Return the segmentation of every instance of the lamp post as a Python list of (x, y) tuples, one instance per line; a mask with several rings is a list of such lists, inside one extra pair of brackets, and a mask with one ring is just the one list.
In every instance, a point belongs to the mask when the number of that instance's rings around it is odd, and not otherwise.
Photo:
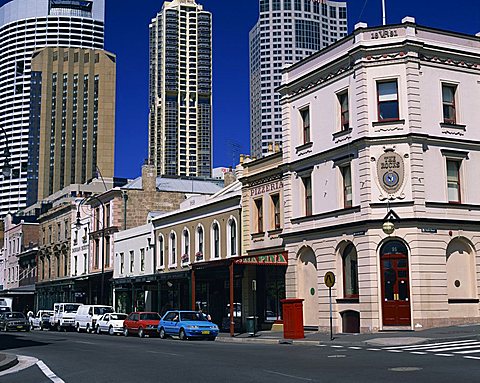
[[(99, 198), (95, 196), (91, 196), (87, 198), (84, 198), (79, 204), (77, 210), (76, 224), (75, 225), (77, 229), (82, 226), (80, 216), (80, 206), (84, 203), (89, 201), (89, 199), (94, 199), (99, 202), (102, 207), (101, 236), (102, 241), (101, 250), (101, 281), (100, 304), (104, 304), (104, 290), (105, 268), (105, 262), (104, 258), (105, 256), (104, 252), (105, 242), (105, 206), (103, 202)], [(97, 216), (97, 222), (101, 222), (100, 221)]]
[(6, 132), (3, 127), (0, 127), (0, 129), (3, 134), (5, 138), (5, 147), (3, 155), (4, 159), (3, 165), (2, 168), (2, 174), (5, 178), (10, 177), (11, 171), (13, 167), (10, 163), (10, 157), (11, 155), (9, 145), (8, 136)]

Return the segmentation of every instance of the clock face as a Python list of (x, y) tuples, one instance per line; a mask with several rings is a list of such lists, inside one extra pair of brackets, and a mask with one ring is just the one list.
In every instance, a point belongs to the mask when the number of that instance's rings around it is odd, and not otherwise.
[(398, 183), (399, 181), (399, 177), (398, 173), (394, 172), (395, 171), (391, 171), (386, 173), (385, 172), (383, 179), (384, 184), (388, 187), (391, 188), (395, 187)]

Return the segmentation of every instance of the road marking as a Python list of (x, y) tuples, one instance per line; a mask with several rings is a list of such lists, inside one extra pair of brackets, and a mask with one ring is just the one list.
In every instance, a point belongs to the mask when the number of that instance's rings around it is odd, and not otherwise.
[(465, 359), (469, 359), (480, 360), (480, 357), (466, 356), (464, 356)]
[(437, 356), (448, 357), (452, 357), (455, 355), (451, 354), (433, 354)]
[(333, 345), (329, 347), (336, 348), (343, 348), (343, 346), (336, 345)]
[(75, 341), (75, 343), (86, 344), (90, 345), (94, 345), (97, 344), (93, 342), (81, 341)]
[(441, 352), (445, 351), (462, 350), (471, 349), (475, 348), (478, 349), (480, 348), (480, 344), (476, 344), (474, 345), (470, 345), (451, 347), (441, 348), (431, 349), (427, 351), (434, 352)]
[(171, 353), (156, 351), (147, 351), (148, 353), (159, 354), (173, 356), (182, 356), (179, 354)]
[(313, 379), (305, 378), (292, 375), (284, 374), (279, 372), (267, 370), (264, 370), (265, 372), (281, 376), (295, 379), (299, 380), (308, 381), (313, 381)]
[(422, 355), (426, 355), (427, 353), (428, 352), (424, 352), (414, 351), (415, 352), (410, 352), (411, 354)]
[(360, 350), (363, 348), (359, 347), (347, 347), (350, 349), (356, 350)]
[(44, 362), (40, 360), (36, 364), (45, 376), (55, 383), (65, 383), (62, 379), (57, 376), (46, 366)]
[(387, 350), (388, 352), (395, 353), (401, 353), (404, 351), (402, 350)]
[(452, 352), (455, 354), (469, 354), (480, 353), (480, 349), (475, 349), (475, 350), (459, 351)]
[(365, 350), (374, 351), (381, 351), (381, 349), (375, 348), (368, 348)]
[(478, 340), (470, 339), (471, 340), (458, 341), (454, 341), (438, 343), (433, 343), (420, 345), (404, 346), (386, 347), (385, 350), (396, 349), (412, 350), (416, 349), (431, 348), (436, 348), (437, 346), (458, 345), (467, 343), (478, 342)]

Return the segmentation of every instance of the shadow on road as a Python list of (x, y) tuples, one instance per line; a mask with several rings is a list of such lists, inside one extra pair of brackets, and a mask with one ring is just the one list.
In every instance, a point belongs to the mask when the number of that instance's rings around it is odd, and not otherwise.
[(48, 342), (40, 342), (27, 338), (23, 336), (21, 337), (13, 333), (0, 333), (0, 351), (5, 350), (21, 348), (41, 346), (45, 346), (51, 344)]

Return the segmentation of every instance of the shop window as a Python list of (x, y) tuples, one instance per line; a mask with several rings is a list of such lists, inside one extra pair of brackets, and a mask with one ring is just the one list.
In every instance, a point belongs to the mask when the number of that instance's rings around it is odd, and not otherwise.
[(340, 168), (342, 177), (343, 200), (343, 204), (344, 208), (348, 208), (352, 207), (352, 185), (351, 168), (351, 164), (346, 164)]
[(453, 203), (461, 203), (460, 180), (460, 171), (461, 161), (457, 160), (447, 159), (447, 182), (448, 198), (448, 202)]
[(176, 266), (177, 262), (176, 249), (176, 236), (174, 232), (173, 231), (170, 235), (170, 245), (169, 249), (170, 261), (170, 266)]
[(344, 298), (358, 298), (359, 294), (358, 285), (358, 267), (357, 252), (355, 246), (350, 242), (345, 248), (342, 253), (343, 270), (344, 294)]
[(455, 103), (457, 89), (457, 85), (446, 84), (442, 84), (442, 97), (443, 115), (444, 123), (449, 124), (456, 124), (457, 119), (456, 118), (456, 101)]
[(159, 258), (158, 265), (159, 268), (163, 268), (164, 266), (164, 248), (165, 250), (164, 243), (164, 239), (163, 235), (160, 235), (158, 238), (158, 254)]
[(258, 233), (262, 233), (264, 232), (263, 225), (263, 200), (264, 199), (260, 198), (254, 201), (254, 203), (256, 211), (256, 232)]
[(212, 257), (215, 258), (219, 258), (220, 256), (220, 230), (219, 226), (217, 222), (214, 222), (212, 226)]
[(377, 82), (378, 108), (378, 121), (394, 121), (399, 119), (398, 87), (397, 80), (392, 80), (386, 81)]
[(350, 127), (349, 122), (349, 110), (348, 91), (340, 92), (337, 96), (339, 105), (340, 115), (340, 130), (344, 131), (349, 130)]
[(278, 194), (273, 194), (275, 195), (271, 195), (271, 201), (273, 216), (273, 228), (276, 230), (281, 228), (281, 220), (280, 199), (280, 195)]
[(304, 206), (305, 216), (311, 216), (312, 214), (313, 207), (312, 206), (312, 188), (311, 175), (306, 176), (302, 177), (302, 181), (304, 189)]

